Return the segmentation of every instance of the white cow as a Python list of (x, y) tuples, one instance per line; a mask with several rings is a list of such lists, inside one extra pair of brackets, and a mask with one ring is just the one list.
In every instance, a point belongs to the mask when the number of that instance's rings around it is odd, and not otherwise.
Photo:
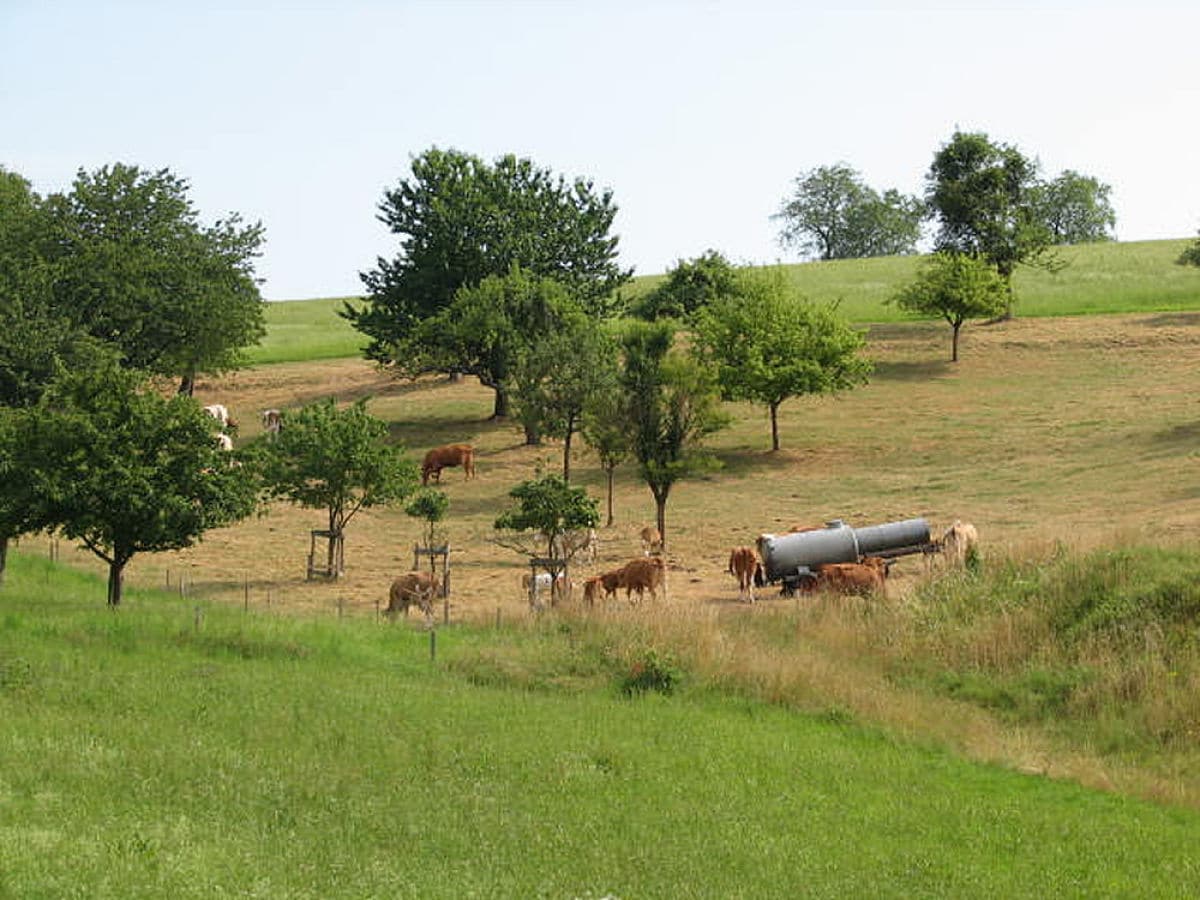
[(223, 432), (219, 432), (216, 436), (220, 449), (224, 451), (231, 452), (234, 448), (232, 438)]
[(220, 425), (222, 429), (226, 429), (229, 425), (230, 419), (227, 408), (221, 404), (213, 404), (203, 407), (204, 412), (214, 418)]

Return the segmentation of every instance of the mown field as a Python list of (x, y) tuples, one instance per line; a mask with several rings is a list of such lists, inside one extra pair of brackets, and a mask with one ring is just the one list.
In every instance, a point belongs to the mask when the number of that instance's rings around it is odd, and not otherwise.
[[(518, 586), (522, 560), (492, 542), (492, 523), (518, 482), (559, 465), (560, 446), (525, 447), (517, 426), (490, 421), (491, 393), (472, 380), (397, 382), (359, 359), (313, 359), (266, 365), (199, 384), (198, 399), (225, 403), (243, 424), (238, 443), (256, 439), (258, 409), (363, 397), (413, 455), (450, 440), (479, 447), (478, 479), (447, 470), (453, 597), (438, 613), (436, 664), (423, 622), (379, 623), (389, 579), (410, 567), (420, 525), (397, 509), (365, 511), (347, 533), (347, 576), (335, 585), (304, 581), (304, 560), (322, 513), (279, 505), (184, 552), (134, 559), (128, 608), (107, 616), (99, 564), (63, 545), (67, 575), (46, 565), (47, 538), (24, 539), (11, 583), (0, 591), (0, 721), (19, 723), (0, 771), (0, 896), (60, 896), (68, 885), (100, 886), (88, 896), (182, 894), (468, 896), (748, 896), (857, 894), (963, 896), (1033, 894), (1187, 896), (1199, 887), (1191, 857), (1200, 806), (1200, 415), (1191, 386), (1200, 364), (1200, 272), (1172, 265), (1182, 242), (1094, 247), (1094, 265), (1031, 278), (1062, 278), (1059, 309), (1090, 315), (1031, 314), (1052, 295), (1021, 287), (1016, 320), (966, 326), (956, 366), (944, 323), (886, 320), (886, 310), (863, 300), (872, 382), (842, 397), (795, 400), (781, 408), (782, 451), (771, 454), (766, 410), (732, 404), (733, 427), (712, 437), (720, 471), (676, 486), (668, 508), (669, 595), (661, 604), (533, 615)], [(858, 526), (914, 516), (974, 522), (984, 543), (978, 572), (928, 571), (918, 558), (900, 561), (885, 599), (741, 602), (725, 566), (730, 548), (763, 533), (840, 517)], [(652, 498), (628, 465), (619, 469), (613, 526), (602, 528), (598, 571), (640, 552), (636, 530), (654, 517)], [(679, 682), (673, 695), (625, 698), (619, 685), (659, 663)], [(581, 447), (572, 477), (603, 499), (603, 481), (593, 456)], [(301, 355), (331, 328), (318, 317), (291, 345)], [(858, 284), (870, 283), (872, 266), (912, 265), (912, 260), (863, 261)], [(74, 878), (61, 849), (81, 835)]]

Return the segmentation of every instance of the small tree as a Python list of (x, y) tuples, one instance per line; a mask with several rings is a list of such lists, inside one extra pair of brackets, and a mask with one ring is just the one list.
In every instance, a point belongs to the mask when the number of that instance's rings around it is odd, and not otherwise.
[(655, 498), (657, 527), (666, 548), (666, 507), (672, 487), (678, 480), (716, 467), (719, 462), (703, 452), (701, 446), (705, 436), (728, 425), (730, 420), (719, 408), (719, 392), (714, 375), (689, 356), (672, 351), (674, 329), (669, 323), (635, 324), (626, 333), (622, 342), (625, 355), (621, 385), (628, 414), (631, 451), (639, 464), (639, 471)]
[(864, 383), (872, 369), (870, 362), (858, 356), (865, 342), (863, 336), (835, 314), (834, 308), (817, 306), (789, 295), (781, 271), (746, 271), (740, 275), (738, 293), (713, 303), (697, 317), (695, 350), (699, 359), (714, 368), (725, 399), (746, 400), (767, 405), (770, 414), (773, 451), (779, 450), (778, 410), (783, 401), (797, 396), (834, 393)]
[(340, 410), (331, 398), (289, 413), (286, 427), (265, 450), (264, 472), (268, 490), (272, 496), (285, 498), (304, 507), (326, 510), (330, 540), (328, 570), (337, 575), (337, 550), (344, 539), (345, 527), (359, 510), (404, 499), (413, 491), (417, 482), (417, 468), (401, 447), (387, 444), (387, 424), (367, 413), (365, 398)]
[(607, 526), (612, 526), (614, 520), (613, 504), (615, 469), (629, 454), (630, 446), (629, 423), (623, 397), (619, 390), (600, 392), (593, 396), (584, 411), (581, 427), (581, 432), (588, 443), (596, 452), (606, 479), (607, 492), (606, 497)]
[(124, 568), (137, 553), (189, 548), (209, 529), (229, 524), (249, 515), (255, 507), (258, 483), (252, 467), (233, 465), (229, 454), (219, 449), (213, 420), (189, 397), (166, 398), (144, 386), (142, 376), (109, 362), (98, 369), (61, 373), (47, 388), (37, 406), (14, 414), (11, 449), (16, 453), (11, 465), (26, 483), (24, 526), (32, 530), (57, 529), (76, 540), (109, 565), (108, 604), (120, 605)]
[[(597, 500), (588, 496), (583, 488), (572, 487), (558, 475), (545, 475), (518, 485), (508, 493), (517, 503), (516, 507), (506, 511), (495, 519), (494, 527), (500, 533), (495, 542), (532, 558), (546, 558), (553, 561), (555, 569), (566, 573), (572, 555), (578, 550), (563, 538), (567, 533), (596, 527), (598, 523)], [(558, 584), (556, 579), (552, 584), (552, 599), (557, 597)], [(544, 541), (545, 549), (543, 554), (538, 541)]]
[(888, 301), (905, 310), (926, 315), (937, 315), (945, 319), (952, 327), (952, 361), (958, 362), (959, 330), (966, 319), (997, 316), (1005, 311), (1008, 296), (1003, 279), (984, 261), (967, 255), (945, 252), (932, 255), (923, 265), (915, 281), (900, 290)]

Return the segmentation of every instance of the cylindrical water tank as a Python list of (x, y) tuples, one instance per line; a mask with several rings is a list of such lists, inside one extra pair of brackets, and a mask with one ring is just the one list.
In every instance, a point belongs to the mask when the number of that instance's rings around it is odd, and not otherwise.
[(829, 523), (822, 529), (778, 535), (764, 534), (759, 539), (759, 546), (766, 577), (770, 581), (797, 574), (798, 570), (824, 563), (855, 562), (861, 557), (928, 543), (930, 538), (928, 523), (922, 518), (901, 521), (855, 529), (838, 520)]

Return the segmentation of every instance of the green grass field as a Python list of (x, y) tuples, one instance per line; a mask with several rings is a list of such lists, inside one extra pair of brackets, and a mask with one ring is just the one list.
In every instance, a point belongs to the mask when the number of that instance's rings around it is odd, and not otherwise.
[[(630, 669), (601, 629), (570, 619), (495, 629), (460, 627), (439, 630), (435, 661), (427, 633), (398, 625), (276, 616), (134, 590), (119, 615), (97, 608), (95, 579), (17, 555), (4, 590), (0, 631), (0, 892), (2, 897), (366, 897), (1114, 896), (1178, 897), (1200, 892), (1200, 867), (1193, 852), (1200, 814), (972, 763), (827, 716), (814, 717), (744, 698), (685, 668), (676, 692), (628, 696), (616, 687)], [(497, 674), (504, 660), (537, 659), (538, 677)]]
[[(1055, 273), (1033, 268), (1021, 268), (1015, 276), (1016, 314), (1024, 316), (1050, 316), (1169, 311), (1200, 308), (1200, 271), (1174, 264), (1189, 239), (1162, 241), (1093, 244), (1062, 248), (1057, 252), (1067, 267)], [(817, 302), (837, 302), (841, 312), (849, 321), (862, 324), (907, 321), (912, 317), (884, 303), (900, 286), (913, 278), (920, 260), (916, 257), (889, 257), (786, 265), (789, 277), (798, 292)], [(261, 345), (247, 353), (252, 364), (325, 359), (358, 355), (367, 340), (336, 314), (348, 297), (274, 302), (267, 306), (268, 335)], [(661, 279), (661, 275), (640, 275), (625, 291), (631, 298), (641, 295)]]

